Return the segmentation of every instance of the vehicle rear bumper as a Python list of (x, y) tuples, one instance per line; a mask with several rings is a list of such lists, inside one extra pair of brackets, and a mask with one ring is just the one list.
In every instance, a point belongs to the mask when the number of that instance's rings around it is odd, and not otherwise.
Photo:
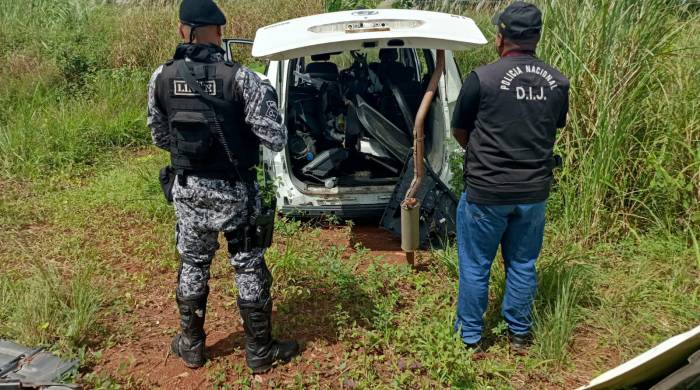
[(381, 217), (387, 205), (388, 204), (364, 204), (360, 205), (333, 205), (315, 206), (311, 205), (307, 206), (282, 206), (280, 210), (285, 215), (302, 217), (306, 216), (313, 217), (332, 215), (345, 219), (362, 218), (368, 218)]

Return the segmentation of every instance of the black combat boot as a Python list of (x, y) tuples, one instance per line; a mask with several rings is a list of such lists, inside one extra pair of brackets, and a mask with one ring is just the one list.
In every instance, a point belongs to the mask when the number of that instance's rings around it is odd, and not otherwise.
[(180, 357), (188, 368), (198, 368), (204, 365), (205, 359), (204, 355), (206, 335), (203, 328), (204, 326), (208, 291), (207, 287), (207, 291), (200, 296), (188, 298), (183, 298), (177, 291), (176, 298), (181, 320), (181, 332), (174, 337), (171, 343), (171, 350), (174, 355)]
[(243, 320), (246, 339), (246, 358), (248, 367), (256, 374), (262, 373), (268, 371), (277, 362), (287, 363), (295, 356), (299, 354), (299, 344), (295, 341), (279, 341), (272, 338), (271, 329), (272, 299), (268, 296), (262, 303), (242, 301), (239, 297), (238, 304), (241, 316)]

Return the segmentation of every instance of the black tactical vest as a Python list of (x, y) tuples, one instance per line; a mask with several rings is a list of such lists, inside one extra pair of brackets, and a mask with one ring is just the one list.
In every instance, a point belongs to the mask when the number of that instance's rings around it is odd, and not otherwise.
[(532, 55), (524, 54), (510, 57), (505, 57), (494, 63), (478, 68), (474, 71), (480, 82), (480, 101), (474, 129), (470, 134), (465, 162), (465, 176), (468, 196), (472, 202), (480, 203), (501, 204), (531, 203), (547, 200), (555, 161), (553, 150), (557, 128), (565, 120), (568, 107), (568, 97), (569, 81), (560, 72)]
[[(156, 82), (156, 95), (157, 103), (167, 116), (171, 135), (171, 164), (177, 173), (209, 177), (239, 179), (237, 172), (241, 173), (243, 180), (250, 180), (251, 168), (259, 163), (259, 142), (245, 122), (244, 105), (234, 94), (235, 74), (239, 68), (238, 64), (221, 61), (187, 61), (176, 54), (176, 58), (166, 63)], [(202, 98), (187, 85), (179, 70), (179, 62), (184, 62), (191, 70), (203, 91), (230, 104), (226, 107), (214, 106)], [(234, 162), (229, 158), (229, 153), (233, 156)]]

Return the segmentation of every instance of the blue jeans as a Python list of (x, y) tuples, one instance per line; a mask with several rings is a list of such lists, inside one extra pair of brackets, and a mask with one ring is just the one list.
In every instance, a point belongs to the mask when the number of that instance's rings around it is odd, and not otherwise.
[(537, 285), (535, 263), (541, 250), (544, 232), (546, 201), (530, 204), (498, 205), (485, 205), (469, 203), (463, 192), (457, 211), (457, 237), (459, 264), (459, 287), (455, 331), (459, 333), (464, 343), (471, 344), (480, 341), (483, 325), (483, 318), (488, 302), (488, 288), (491, 266), (500, 243), (506, 271), (506, 282), (504, 298), (502, 304), (502, 312), (510, 331), (516, 334), (524, 334), (529, 332), (531, 327), (531, 309)]

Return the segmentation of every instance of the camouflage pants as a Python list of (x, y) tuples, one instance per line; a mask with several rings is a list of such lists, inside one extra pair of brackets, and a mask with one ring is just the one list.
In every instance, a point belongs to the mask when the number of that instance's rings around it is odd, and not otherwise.
[(249, 220), (248, 196), (254, 196), (251, 206), (253, 219), (260, 210), (260, 200), (256, 183), (254, 187), (240, 182), (233, 184), (228, 181), (188, 176), (184, 187), (176, 180), (173, 189), (173, 201), (177, 218), (176, 239), (181, 261), (178, 279), (178, 295), (184, 298), (198, 297), (206, 291), (210, 273), (210, 265), (215, 254), (219, 247), (218, 238), (221, 231), (227, 238), (231, 264), (235, 270), (240, 299), (251, 302), (258, 302), (269, 293), (271, 278), (264, 261), (264, 248), (255, 248), (244, 252), (237, 238)]

